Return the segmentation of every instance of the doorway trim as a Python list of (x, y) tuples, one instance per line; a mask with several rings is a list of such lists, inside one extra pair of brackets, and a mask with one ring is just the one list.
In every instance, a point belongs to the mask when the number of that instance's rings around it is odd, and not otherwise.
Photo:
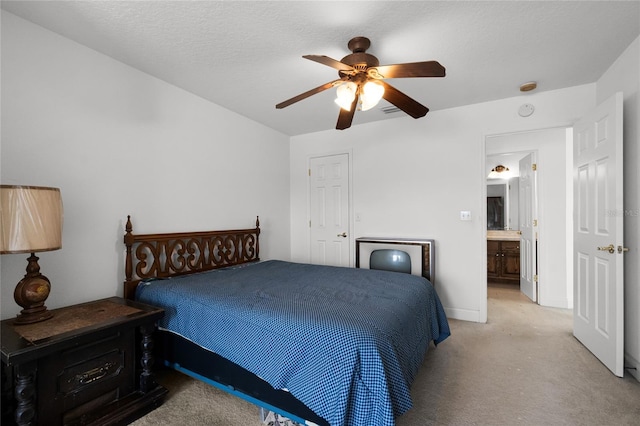
[[(572, 215), (565, 213), (573, 205), (566, 200), (572, 197), (572, 177), (571, 159), (568, 155), (572, 146), (572, 125), (568, 124), (544, 128), (521, 131), (486, 134), (484, 136), (482, 163), (482, 201), (483, 211), (486, 212), (486, 179), (484, 175), (487, 165), (487, 155), (503, 152), (538, 151), (538, 184), (539, 204), (538, 209), (539, 229), (538, 242), (540, 253), (538, 257), (540, 288), (540, 305), (562, 308), (573, 308), (573, 294), (572, 290), (573, 272), (571, 257), (573, 243), (569, 233), (572, 228)], [(488, 149), (492, 140), (503, 141), (508, 138), (514, 139), (503, 149)], [(563, 260), (556, 262), (551, 260), (551, 253), (559, 253)], [(563, 186), (550, 186), (553, 180), (562, 182)], [(483, 237), (486, 242), (486, 226), (483, 226)], [(484, 255), (486, 256), (486, 244), (483, 244)], [(564, 282), (562, 288), (557, 285)]]

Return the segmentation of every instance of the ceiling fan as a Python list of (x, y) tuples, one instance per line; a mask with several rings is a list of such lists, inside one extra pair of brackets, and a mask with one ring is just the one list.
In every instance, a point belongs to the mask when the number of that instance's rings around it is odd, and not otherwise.
[(441, 77), (445, 77), (445, 68), (436, 61), (430, 61), (389, 65), (380, 65), (376, 57), (365, 52), (370, 46), (370, 40), (365, 37), (354, 37), (348, 43), (348, 48), (353, 52), (339, 61), (323, 55), (304, 55), (303, 58), (323, 64), (338, 70), (339, 78), (291, 98), (276, 105), (276, 109), (281, 109), (328, 89), (337, 87), (337, 103), (341, 106), (337, 122), (336, 129), (343, 130), (350, 127), (358, 104), (361, 110), (366, 110), (376, 105), (379, 100), (383, 98), (414, 118), (419, 118), (425, 116), (429, 109), (384, 81), (388, 78)]

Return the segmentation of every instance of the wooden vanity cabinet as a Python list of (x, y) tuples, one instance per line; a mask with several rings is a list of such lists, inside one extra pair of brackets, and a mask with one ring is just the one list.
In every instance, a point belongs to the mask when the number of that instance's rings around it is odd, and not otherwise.
[(488, 281), (500, 283), (504, 283), (519, 284), (520, 280), (520, 245), (519, 241), (494, 240), (487, 240), (487, 275)]

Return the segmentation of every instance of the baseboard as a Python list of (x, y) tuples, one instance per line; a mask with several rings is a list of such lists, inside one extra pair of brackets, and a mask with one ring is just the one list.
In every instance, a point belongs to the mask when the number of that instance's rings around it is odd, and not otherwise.
[(569, 303), (568, 299), (548, 299), (541, 297), (540, 304), (542, 306), (554, 308), (566, 309), (570, 309), (569, 307)]
[(478, 311), (444, 307), (447, 318), (467, 321), (474, 322), (480, 322), (480, 312)]
[(640, 361), (636, 359), (628, 353), (625, 353), (625, 370), (640, 382)]

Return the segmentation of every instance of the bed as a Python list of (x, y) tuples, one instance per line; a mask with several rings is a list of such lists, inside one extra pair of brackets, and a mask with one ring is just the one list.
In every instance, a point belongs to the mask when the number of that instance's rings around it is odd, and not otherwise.
[(410, 386), (430, 346), (442, 342), (450, 333), (446, 317), (434, 287), (426, 278), (396, 272), (315, 265), (275, 260), (259, 260), (260, 227), (258, 218), (254, 228), (235, 230), (135, 235), (129, 216), (124, 239), (126, 247), (124, 297), (166, 309), (159, 326), (158, 352), (164, 364), (285, 416), (299, 423), (311, 425), (393, 425), (396, 418), (411, 408)]

